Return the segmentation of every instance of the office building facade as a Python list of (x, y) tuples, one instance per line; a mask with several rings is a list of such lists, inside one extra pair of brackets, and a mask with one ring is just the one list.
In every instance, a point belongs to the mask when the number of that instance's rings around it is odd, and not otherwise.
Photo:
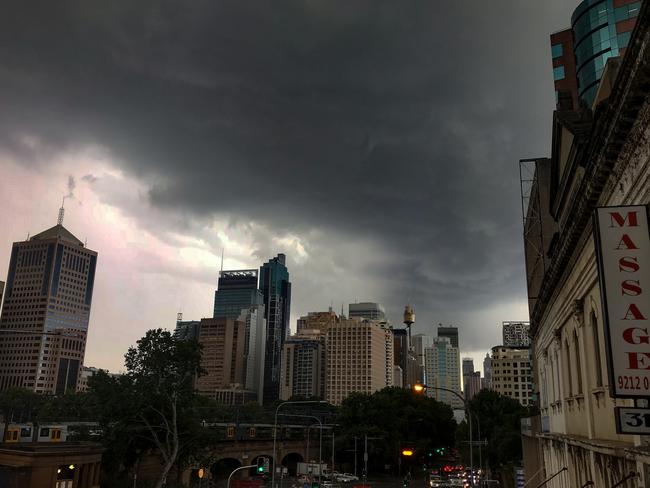
[(254, 269), (240, 270), (220, 271), (218, 282), (218, 287), (215, 294), (213, 317), (218, 318), (226, 317), (235, 319), (239, 317), (242, 310), (247, 309), (254, 305), (262, 304), (262, 297), (261, 293), (258, 289), (258, 270)]
[(624, 55), (634, 28), (641, 4), (639, 0), (583, 0), (573, 12), (571, 20), (571, 28), (550, 35), (554, 82), (558, 109), (562, 105), (560, 101), (563, 94), (570, 95), (571, 104), (565, 108), (577, 110), (582, 100), (590, 109), (596, 98), (596, 94), (606, 63), (610, 58)]
[(380, 322), (386, 322), (386, 315), (384, 307), (381, 304), (373, 302), (363, 302), (359, 303), (349, 304), (349, 309), (348, 318), (358, 318), (377, 321)]
[(438, 388), (444, 388), (450, 390), (462, 396), (460, 381), (460, 358), (458, 348), (453, 346), (449, 337), (438, 337), (433, 339), (433, 346), (425, 349), (425, 365), (427, 384), (430, 388), (426, 390), (427, 395), (456, 409), (460, 409), (464, 408), (463, 402), (455, 395), (447, 391), (435, 389)]
[(492, 360), (489, 353), (487, 353), (483, 361), (483, 370), (482, 389), (491, 389), (492, 385)]
[(60, 223), (28, 240), (13, 244), (0, 323), (0, 389), (4, 390), (10, 387), (23, 387), (39, 393), (58, 394), (76, 390), (84, 359), (97, 259), (97, 253), (87, 247)]
[(289, 326), (291, 295), (291, 284), (284, 254), (279, 254), (260, 267), (259, 284), (265, 309), (264, 317), (266, 321), (266, 338), (264, 376), (264, 403), (267, 404), (279, 399), (280, 389), (280, 375), (282, 348), (289, 333)]
[(534, 405), (533, 398), (534, 389), (533, 382), (532, 360), (530, 348), (521, 348), (501, 346), (497, 346), (492, 349), (491, 368), (492, 366), (492, 389), (498, 393), (516, 400), (523, 406), (530, 406)]
[(201, 394), (216, 399), (217, 391), (228, 389), (243, 389), (245, 382), (245, 374), (246, 368), (244, 351), (245, 347), (245, 330), (246, 324), (239, 319), (225, 318), (205, 318), (201, 320), (198, 341), (202, 347), (201, 367), (206, 372), (196, 380), (196, 390)]
[(504, 321), (502, 324), (502, 339), (503, 337), (502, 345), (509, 347), (528, 347), (531, 345), (530, 332), (530, 323), (519, 321), (515, 322), (511, 321)]
[(293, 396), (325, 399), (325, 381), (326, 363), (325, 336), (320, 329), (303, 329), (300, 333), (292, 336), (286, 341), (283, 348), (280, 399), (287, 400)]
[(458, 328), (451, 326), (447, 327), (439, 326), (437, 330), (437, 336), (440, 338), (448, 338), (452, 346), (459, 349), (459, 335)]
[(371, 394), (388, 386), (393, 386), (393, 374), (394, 368), (393, 349), (394, 337), (392, 331), (380, 322), (358, 319), (343, 319), (329, 329), (326, 335), (326, 399), (330, 404), (338, 405), (350, 394), (354, 392)]
[[(257, 402), (262, 406), (264, 399), (264, 379), (265, 353), (267, 340), (266, 321), (264, 317), (264, 307), (262, 303), (257, 305), (252, 305), (247, 309), (242, 310), (238, 320), (245, 324), (244, 354), (245, 364), (245, 387), (247, 391), (255, 393)], [(247, 393), (246, 398), (251, 398)]]
[(305, 316), (300, 317), (297, 321), (297, 333), (300, 333), (304, 330), (320, 330), (324, 335), (329, 328), (338, 321), (338, 315), (330, 309), (325, 312), (310, 312)]
[(463, 382), (465, 399), (468, 401), (474, 398), (474, 396), (480, 392), (483, 388), (483, 383), (480, 371), (474, 371), (469, 374), (464, 376)]
[(200, 321), (184, 321), (182, 318), (182, 314), (178, 314), (176, 325), (174, 332), (174, 337), (181, 340), (198, 340), (200, 327)]

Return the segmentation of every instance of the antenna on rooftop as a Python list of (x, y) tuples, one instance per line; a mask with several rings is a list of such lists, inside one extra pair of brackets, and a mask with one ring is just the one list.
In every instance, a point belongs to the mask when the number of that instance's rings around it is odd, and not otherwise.
[(221, 266), (220, 270), (222, 273), (223, 269), (224, 255), (224, 248), (222, 248), (221, 261)]
[(65, 200), (65, 196), (64, 195), (62, 202), (61, 208), (59, 209), (57, 221), (57, 225), (62, 225), (63, 223), (65, 210), (64, 207)]

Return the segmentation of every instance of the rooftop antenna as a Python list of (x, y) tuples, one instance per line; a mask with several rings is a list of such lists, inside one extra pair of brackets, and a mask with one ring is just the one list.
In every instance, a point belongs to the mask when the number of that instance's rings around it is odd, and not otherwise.
[(65, 210), (64, 207), (65, 200), (65, 196), (64, 195), (62, 202), (61, 208), (59, 210), (58, 214), (57, 225), (62, 225), (63, 223)]
[(221, 266), (220, 271), (223, 272), (224, 253), (224, 248), (222, 248), (221, 261)]

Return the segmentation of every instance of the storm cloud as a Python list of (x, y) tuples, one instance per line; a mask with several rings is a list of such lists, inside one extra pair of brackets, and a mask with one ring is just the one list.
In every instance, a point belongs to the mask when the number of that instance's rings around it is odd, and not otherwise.
[[(441, 322), (460, 324), (464, 349), (474, 351), (493, 346), (498, 329), (493, 311), (526, 303), (517, 159), (548, 154), (553, 98), (548, 33), (565, 26), (574, 5), (561, 0), (428, 1), (382, 0), (178, 1), (6, 1), (0, 21), (0, 150), (34, 171), (50, 163), (51, 155), (89, 146), (100, 147), (123, 173), (147, 189), (134, 199), (80, 167), (75, 182), (97, 188), (98, 194), (161, 238), (169, 238), (171, 224), (177, 233), (199, 237), (215, 222), (225, 222), (224, 230), (245, 226), (252, 237), (251, 266), (279, 252), (287, 251), (294, 285), (294, 315), (325, 308), (333, 301), (376, 300), (384, 303), (397, 324), (407, 301), (416, 307), (419, 331), (432, 332), (431, 325)], [(276, 239), (292, 235), (304, 251), (304, 259), (283, 249)], [(208, 250), (218, 255), (224, 243), (205, 234)], [(156, 211), (154, 218), (138, 209), (143, 200)], [(206, 270), (204, 280), (216, 277), (215, 270)], [(526, 319), (502, 315), (499, 320)]]

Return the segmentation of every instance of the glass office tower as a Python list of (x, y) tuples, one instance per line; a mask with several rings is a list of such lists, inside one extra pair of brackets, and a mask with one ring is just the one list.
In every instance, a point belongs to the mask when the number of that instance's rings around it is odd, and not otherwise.
[(593, 105), (599, 85), (607, 60), (612, 57), (623, 56), (631, 36), (641, 4), (639, 0), (584, 0), (576, 8), (571, 19), (571, 29), (551, 34), (551, 48), (556, 96), (559, 105), (559, 91), (573, 92), (574, 104), (573, 108), (577, 109), (576, 103), (577, 99), (584, 101), (589, 108)]
[(260, 268), (260, 289), (262, 293), (265, 312), (267, 338), (266, 342), (264, 376), (264, 404), (272, 403), (279, 398), (279, 389), (280, 367), (282, 349), (289, 332), (291, 289), (288, 270), (286, 266), (286, 258), (284, 254), (280, 254), (271, 259)]
[(218, 287), (215, 293), (214, 310), (213, 318), (231, 318), (236, 319), (241, 315), (242, 311), (251, 307), (262, 303), (262, 296), (258, 288), (258, 273), (257, 269), (246, 270), (220, 271), (218, 282)]

